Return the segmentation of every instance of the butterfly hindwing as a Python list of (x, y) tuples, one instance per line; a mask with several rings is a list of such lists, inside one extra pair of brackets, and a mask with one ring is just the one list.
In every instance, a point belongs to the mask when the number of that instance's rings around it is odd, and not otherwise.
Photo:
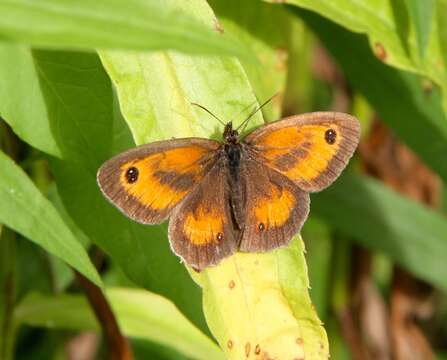
[(208, 266), (217, 264), (224, 258), (236, 251), (237, 245), (237, 233), (234, 228), (231, 213), (229, 198), (230, 189), (227, 185), (227, 175), (225, 165), (222, 160), (216, 163), (199, 185), (192, 191), (181, 205), (174, 210), (169, 225), (169, 237), (173, 251), (187, 263), (197, 269), (202, 269)]
[(316, 112), (286, 118), (276, 122), (263, 126), (247, 136), (245, 141), (258, 156), (265, 165), (283, 174), (305, 191), (310, 192), (319, 191), (327, 187), (337, 178), (348, 162), (358, 144), (360, 129), (358, 121), (353, 117), (344, 113), (330, 112)]
[(265, 252), (288, 244), (293, 235), (299, 232), (309, 213), (309, 195), (300, 189), (286, 177), (253, 159), (247, 158), (243, 163), (242, 173), (245, 178), (245, 195), (246, 201), (245, 210), (246, 216), (244, 229), (241, 238), (239, 250), (249, 252)]
[(97, 178), (101, 189), (107, 198), (129, 217), (141, 223), (153, 224), (162, 222), (169, 216), (174, 207), (178, 205), (204, 177), (208, 170), (213, 166), (215, 157), (215, 150), (219, 147), (219, 143), (211, 140), (192, 138), (161, 141), (136, 147), (109, 160), (102, 165), (98, 172)]

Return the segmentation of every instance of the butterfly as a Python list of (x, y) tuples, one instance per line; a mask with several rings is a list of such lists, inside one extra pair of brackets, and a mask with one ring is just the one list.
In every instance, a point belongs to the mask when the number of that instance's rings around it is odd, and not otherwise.
[(216, 264), (237, 251), (246, 252), (265, 252), (287, 245), (293, 236), (299, 232), (308, 215), (310, 202), (309, 193), (319, 191), (330, 185), (340, 174), (353, 154), (359, 142), (360, 125), (357, 119), (347, 114), (335, 112), (315, 112), (289, 117), (264, 125), (242, 138), (231, 122), (225, 124), (222, 142), (201, 138), (188, 138), (159, 141), (133, 148), (105, 162), (98, 171), (97, 178), (100, 188), (105, 196), (128, 217), (142, 224), (160, 224), (169, 218), (168, 235), (172, 251), (197, 271)]

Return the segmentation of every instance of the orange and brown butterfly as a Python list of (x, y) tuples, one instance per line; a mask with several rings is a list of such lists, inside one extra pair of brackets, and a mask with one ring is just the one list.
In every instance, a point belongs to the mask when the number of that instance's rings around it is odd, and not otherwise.
[(188, 264), (199, 270), (216, 264), (236, 251), (251, 252), (265, 252), (288, 244), (294, 234), (299, 232), (309, 213), (309, 193), (322, 190), (332, 183), (346, 166), (358, 144), (360, 127), (358, 120), (348, 114), (333, 112), (315, 112), (290, 117), (262, 126), (242, 139), (229, 122), (225, 127), (222, 142), (200, 138), (189, 138), (160, 141), (133, 148), (104, 163), (98, 172), (98, 183), (106, 197), (131, 219), (144, 224), (158, 224), (170, 218), (168, 234), (172, 250)]

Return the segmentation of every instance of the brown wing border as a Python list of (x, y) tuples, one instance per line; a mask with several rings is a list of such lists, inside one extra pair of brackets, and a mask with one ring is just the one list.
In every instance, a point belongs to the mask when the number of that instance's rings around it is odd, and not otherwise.
[(267, 124), (255, 130), (244, 137), (244, 142), (251, 144), (255, 142), (256, 138), (274, 130), (286, 127), (300, 125), (317, 124), (323, 122), (341, 121), (350, 123), (352, 125), (352, 129), (356, 129), (356, 133), (360, 134), (360, 124), (357, 118), (348, 114), (340, 112), (311, 112), (298, 115), (293, 115)]

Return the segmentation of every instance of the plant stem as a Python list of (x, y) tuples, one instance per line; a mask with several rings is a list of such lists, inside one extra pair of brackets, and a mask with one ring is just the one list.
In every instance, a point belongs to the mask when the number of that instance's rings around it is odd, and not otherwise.
[(16, 282), (15, 281), (15, 233), (0, 225), (1, 234), (0, 237), (0, 358), (6, 360), (12, 359), (15, 340), (13, 321), (13, 314), (15, 299)]
[(126, 339), (122, 334), (114, 314), (107, 299), (100, 288), (78, 272), (75, 271), (76, 278), (82, 287), (101, 327), (108, 346), (109, 354), (109, 358), (113, 360), (133, 360), (133, 355), (131, 349)]

